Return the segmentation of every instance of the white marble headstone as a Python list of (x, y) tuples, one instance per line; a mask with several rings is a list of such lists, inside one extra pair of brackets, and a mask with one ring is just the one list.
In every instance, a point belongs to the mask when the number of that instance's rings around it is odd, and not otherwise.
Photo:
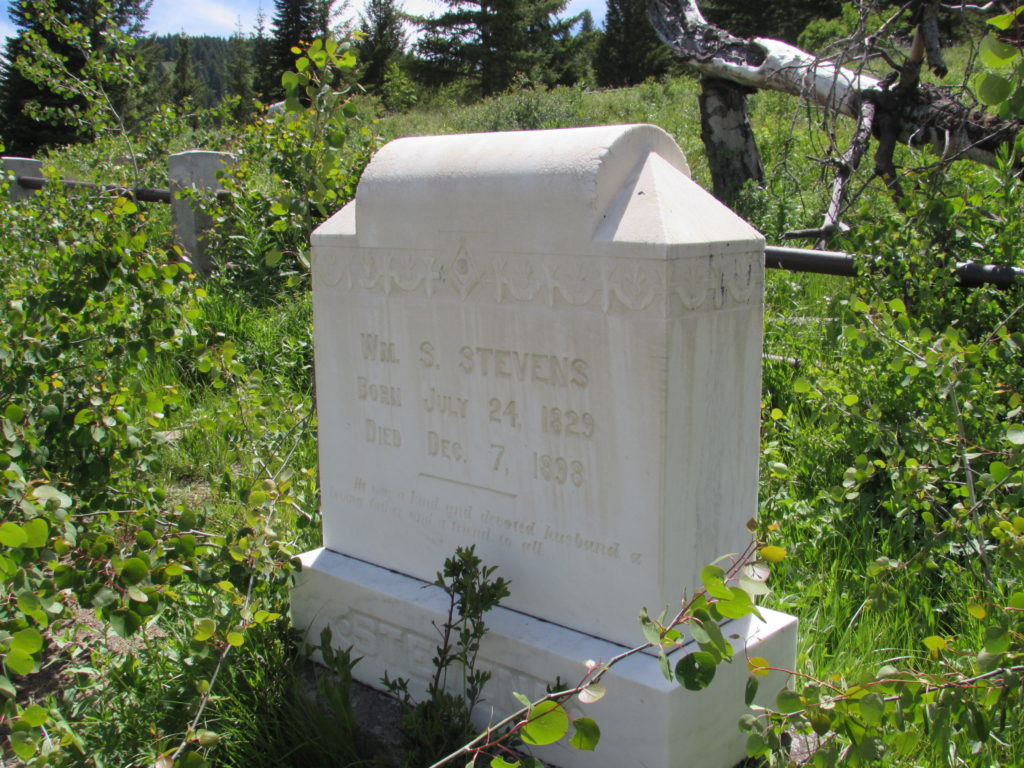
[(385, 146), (366, 169), (354, 200), (314, 233), (313, 244), (316, 373), (325, 548), (429, 582), (458, 545), (474, 544), (483, 560), (512, 582), (508, 608), (628, 646), (642, 640), (636, 616), (643, 605), (654, 614), (696, 588), (700, 569), (720, 555), (741, 551), (750, 540), (745, 524), (756, 512), (763, 286), (763, 238), (690, 179), (686, 162), (674, 141), (656, 126), (639, 125), (402, 139)]

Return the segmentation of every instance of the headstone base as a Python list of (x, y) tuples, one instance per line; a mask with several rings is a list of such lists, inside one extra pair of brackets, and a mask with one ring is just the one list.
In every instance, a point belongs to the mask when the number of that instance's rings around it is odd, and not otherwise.
[[(745, 757), (745, 738), (735, 725), (745, 712), (744, 687), (749, 674), (745, 657), (763, 656), (772, 666), (791, 670), (795, 664), (797, 619), (762, 607), (763, 622), (754, 617), (730, 621), (721, 629), (734, 645), (735, 661), (720, 665), (709, 688), (695, 693), (664, 680), (655, 657), (639, 653), (615, 665), (602, 680), (608, 695), (587, 706), (573, 700), (568, 706), (570, 717), (588, 716), (597, 722), (603, 734), (595, 752), (581, 752), (562, 743), (536, 749), (535, 756), (546, 763), (567, 768), (671, 768), (684, 765), (699, 768), (730, 768)], [(378, 688), (385, 671), (390, 678), (405, 677), (414, 698), (422, 699), (433, 671), (432, 661), (439, 638), (437, 629), (447, 618), (448, 604), (446, 593), (431, 584), (322, 548), (301, 555), (302, 566), (292, 596), (293, 621), (316, 644), (325, 625), (331, 627), (334, 647), (352, 647), (353, 657), (361, 657), (352, 674), (357, 680)], [(489, 631), (480, 651), (479, 666), (493, 674), (485, 690), (486, 701), (474, 711), (474, 722), (481, 730), (519, 707), (511, 693), (518, 692), (536, 700), (560, 677), (563, 684), (575, 685), (584, 673), (586, 660), (605, 662), (627, 649), (622, 646), (500, 607), (485, 616)], [(760, 681), (758, 701), (771, 702), (787, 680), (782, 673), (774, 672)], [(458, 683), (453, 669), (447, 682), (454, 688)], [(637, 643), (643, 642), (638, 622)]]

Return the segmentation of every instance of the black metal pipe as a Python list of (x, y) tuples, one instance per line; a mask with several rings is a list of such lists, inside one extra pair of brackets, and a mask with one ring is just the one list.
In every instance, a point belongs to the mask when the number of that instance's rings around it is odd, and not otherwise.
[[(92, 189), (104, 193), (122, 195), (143, 202), (171, 203), (173, 195), (169, 189), (155, 188), (134, 188), (115, 185), (100, 185), (89, 182), (66, 180), (61, 180), (57, 182), (69, 188)], [(49, 182), (46, 178), (20, 175), (15, 177), (17, 182), (23, 189), (40, 190)], [(223, 199), (231, 195), (228, 191), (222, 189), (214, 191), (217, 199)]]
[[(856, 275), (856, 262), (854, 256), (840, 252), (767, 245), (765, 249), (765, 266), (768, 268), (851, 277)], [(962, 286), (967, 287), (977, 287), (990, 284), (1000, 288), (1008, 288), (1017, 284), (1024, 275), (1024, 269), (1019, 267), (969, 262), (957, 262), (955, 272)], [(870, 261), (872, 257), (862, 257)]]
[(962, 285), (966, 287), (975, 287), (986, 284), (991, 284), (1001, 288), (1008, 288), (1017, 284), (1019, 279), (1024, 275), (1024, 269), (1012, 266), (985, 264), (981, 264), (974, 262), (957, 262), (956, 273)]
[(856, 268), (853, 256), (840, 252), (767, 245), (765, 249), (765, 268), (782, 269), (792, 271), (817, 273), (851, 277), (856, 275)]

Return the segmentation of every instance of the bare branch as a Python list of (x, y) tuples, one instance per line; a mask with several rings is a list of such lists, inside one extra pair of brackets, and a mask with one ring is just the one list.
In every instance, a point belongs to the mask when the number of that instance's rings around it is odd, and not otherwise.
[(826, 245), (828, 235), (836, 231), (840, 226), (840, 217), (845, 197), (847, 183), (860, 164), (862, 158), (868, 147), (875, 121), (876, 105), (871, 101), (864, 101), (861, 105), (861, 112), (858, 126), (847, 150), (838, 161), (830, 204), (823, 223), (818, 243), (819, 249)]

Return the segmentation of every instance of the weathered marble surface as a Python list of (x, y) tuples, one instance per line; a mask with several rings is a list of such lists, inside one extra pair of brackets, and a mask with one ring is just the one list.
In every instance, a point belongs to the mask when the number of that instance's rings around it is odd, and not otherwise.
[(457, 544), (475, 544), (485, 562), (498, 564), (513, 584), (512, 609), (627, 644), (639, 638), (635, 615), (644, 604), (655, 613), (695, 586), (700, 568), (719, 555), (742, 550), (748, 539), (744, 523), (756, 512), (763, 264), (761, 236), (688, 178), (684, 156), (667, 135), (653, 125), (402, 139), (385, 147), (366, 171), (354, 201), (315, 232), (313, 261), (316, 355), (325, 547), (429, 581)]

